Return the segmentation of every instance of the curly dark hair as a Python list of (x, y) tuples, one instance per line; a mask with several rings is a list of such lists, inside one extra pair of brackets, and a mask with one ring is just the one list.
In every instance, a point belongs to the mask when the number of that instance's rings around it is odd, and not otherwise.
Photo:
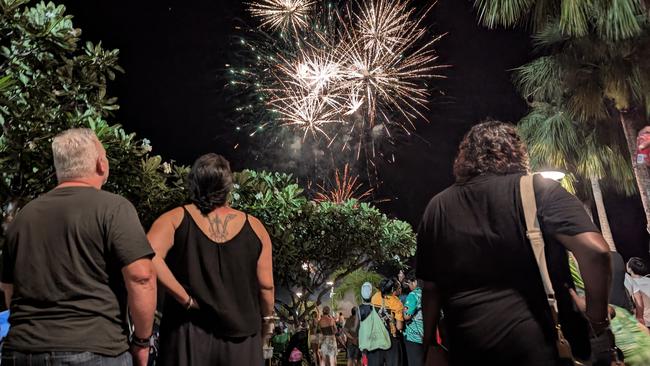
[(190, 195), (190, 200), (200, 211), (204, 215), (206, 215), (216, 208), (221, 207), (225, 205), (233, 185), (233, 178), (229, 163), (223, 156), (212, 153), (200, 156), (194, 163), (188, 176), (188, 188)]
[(464, 182), (476, 176), (487, 174), (493, 174), (502, 175), (520, 172), (525, 173), (529, 171), (529, 160), (526, 146), (518, 134), (514, 126), (510, 124), (497, 121), (486, 121), (474, 126), (464, 137), (459, 146), (459, 151), (454, 163), (454, 174), (457, 182)]

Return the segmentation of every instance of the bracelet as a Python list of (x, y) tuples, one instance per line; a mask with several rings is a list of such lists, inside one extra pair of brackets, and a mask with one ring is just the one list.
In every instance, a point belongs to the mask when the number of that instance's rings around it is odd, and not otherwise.
[(152, 336), (151, 336), (147, 338), (140, 338), (133, 334), (131, 338), (131, 344), (134, 346), (141, 348), (149, 348), (151, 345)]
[(275, 322), (276, 320), (280, 320), (278, 319), (280, 318), (275, 315), (269, 315), (271, 316), (266, 316), (262, 317), (263, 321), (266, 322)]
[(194, 304), (194, 300), (190, 295), (189, 298), (185, 305), (186, 309), (186, 310), (190, 310)]

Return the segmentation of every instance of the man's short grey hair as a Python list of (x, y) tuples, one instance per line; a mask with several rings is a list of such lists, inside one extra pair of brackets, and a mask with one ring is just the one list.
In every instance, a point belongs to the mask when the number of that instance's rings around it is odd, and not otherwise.
[(95, 172), (97, 159), (99, 158), (98, 139), (95, 134), (91, 129), (83, 128), (65, 130), (55, 137), (52, 144), (53, 158), (58, 180), (61, 181), (91, 176)]

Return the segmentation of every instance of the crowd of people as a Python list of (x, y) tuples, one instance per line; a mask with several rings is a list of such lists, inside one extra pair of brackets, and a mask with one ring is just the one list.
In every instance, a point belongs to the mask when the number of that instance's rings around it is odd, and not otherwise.
[[(321, 366), (335, 366), (339, 350), (344, 349), (349, 365), (438, 365), (561, 366), (585, 359), (595, 365), (623, 364), (610, 325), (614, 297), (627, 299), (639, 322), (650, 326), (650, 281), (647, 263), (638, 257), (628, 260), (625, 276), (616, 271), (615, 258), (580, 202), (557, 182), (530, 174), (528, 151), (512, 125), (490, 120), (475, 126), (464, 136), (454, 163), (455, 183), (431, 199), (418, 228), (415, 272), (381, 280), (376, 289), (368, 282), (359, 289), (362, 301), (345, 316), (326, 306), (313, 314), (306, 327), (291, 338), (276, 326), (271, 239), (260, 220), (227, 205), (233, 182), (228, 160), (213, 153), (197, 158), (188, 177), (189, 200), (159, 217), (146, 234), (133, 205), (124, 198), (100, 189), (108, 181), (110, 168), (105, 149), (91, 129), (70, 129), (56, 136), (51, 144), (58, 186), (23, 206), (7, 229), (1, 276), (11, 327), (2, 347), (2, 365), (148, 365), (154, 342), (152, 335), (159, 283), (164, 293), (157, 361), (158, 365), (264, 365), (263, 344), (284, 344), (287, 364), (303, 364), (307, 359)], [(577, 263), (584, 283), (584, 295), (576, 292), (569, 264), (569, 251)]]
[[(309, 343), (309, 347), (290, 341), (288, 327), (278, 326), (271, 341), (276, 355), (276, 363), (280, 365), (300, 364), (304, 360), (308, 363), (323, 366), (335, 366), (340, 354), (344, 355), (348, 366), (389, 365), (420, 366), (424, 364), (423, 335), (423, 318), (421, 302), (421, 289), (413, 271), (406, 276), (401, 270), (397, 277), (383, 279), (376, 288), (367, 281), (360, 289), (362, 302), (350, 308), (347, 317), (342, 311), (334, 318), (330, 306), (324, 306), (321, 310), (317, 309), (310, 314), (306, 329), (298, 329), (291, 336)], [(368, 343), (368, 338), (381, 338), (385, 341), (382, 345)], [(298, 334), (306, 330), (310, 336), (305, 337)], [(304, 355), (302, 349), (308, 349), (309, 355)], [(374, 319), (371, 314), (377, 315)]]

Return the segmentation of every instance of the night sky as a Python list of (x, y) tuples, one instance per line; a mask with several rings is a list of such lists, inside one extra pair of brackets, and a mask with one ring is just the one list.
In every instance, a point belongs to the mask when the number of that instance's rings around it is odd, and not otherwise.
[[(236, 134), (228, 119), (235, 109), (224, 91), (224, 65), (232, 60), (231, 52), (237, 19), (250, 22), (241, 0), (179, 1), (70, 0), (63, 2), (74, 17), (74, 26), (82, 28), (82, 41), (102, 42), (106, 48), (120, 48), (120, 63), (127, 71), (110, 85), (109, 94), (118, 97), (121, 108), (114, 121), (122, 124), (126, 130), (151, 140), (155, 153), (188, 165), (201, 154), (211, 152), (222, 154), (230, 160), (234, 170), (267, 168), (270, 163), (253, 159), (245, 148), (233, 149), (244, 137)], [(447, 34), (436, 46), (442, 64), (452, 65), (442, 72), (448, 78), (434, 82), (435, 89), (427, 115), (429, 122), (418, 122), (415, 136), (398, 144), (396, 151), (396, 164), (379, 164), (380, 183), (376, 196), (387, 201), (377, 204), (384, 212), (416, 225), (429, 199), (453, 182), (452, 165), (458, 143), (470, 126), (488, 117), (516, 123), (526, 112), (527, 107), (512, 85), (510, 70), (523, 64), (535, 56), (526, 30), (488, 30), (478, 26), (471, 1), (457, 0), (440, 0), (428, 17), (433, 34)], [(638, 197), (625, 198), (605, 192), (609, 218), (619, 250), (623, 256), (648, 256), (644, 214)], [(418, 0), (414, 4), (423, 5), (426, 1)]]

